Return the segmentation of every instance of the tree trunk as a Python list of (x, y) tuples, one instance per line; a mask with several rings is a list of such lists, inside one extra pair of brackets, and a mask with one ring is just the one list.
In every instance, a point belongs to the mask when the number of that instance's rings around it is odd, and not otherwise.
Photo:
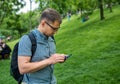
[(103, 0), (97, 0), (99, 1), (100, 13), (100, 19), (103, 20), (104, 19), (104, 15), (103, 4)]
[(32, 9), (32, 1), (30, 0), (30, 11), (29, 15), (30, 13), (29, 17), (30, 21), (29, 23), (30, 27), (30, 32), (32, 28), (32, 24), (31, 20), (32, 14), (31, 15), (32, 11), (31, 13)]
[(109, 0), (108, 5), (109, 10), (110, 8), (110, 12), (112, 12), (112, 7), (111, 0)]

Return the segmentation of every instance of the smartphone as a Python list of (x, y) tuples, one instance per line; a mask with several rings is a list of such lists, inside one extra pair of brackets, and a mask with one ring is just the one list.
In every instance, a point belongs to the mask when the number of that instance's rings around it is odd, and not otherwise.
[(69, 54), (65, 56), (65, 60), (72, 56), (72, 54)]

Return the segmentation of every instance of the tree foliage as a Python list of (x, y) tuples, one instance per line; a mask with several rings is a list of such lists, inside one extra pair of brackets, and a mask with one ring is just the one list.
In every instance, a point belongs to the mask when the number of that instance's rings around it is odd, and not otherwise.
[[(20, 37), (20, 36), (29, 31), (37, 26), (39, 22), (38, 22), (40, 14), (43, 10), (49, 7), (49, 8), (53, 8), (60, 12), (60, 14), (64, 17), (62, 18), (66, 17), (68, 11), (69, 12), (72, 14), (74, 14), (79, 11), (81, 16), (92, 14), (96, 8), (100, 8), (100, 17), (102, 21), (104, 18), (104, 10), (106, 7), (109, 8), (110, 12), (115, 11), (112, 8), (113, 5), (120, 4), (120, 0), (35, 0), (37, 4), (38, 2), (39, 4), (39, 5), (38, 9), (34, 10), (35, 11), (30, 11), (26, 13), (17, 13), (19, 10), (20, 9), (25, 5), (25, 1), (23, 0), (0, 0), (0, 32), (5, 35), (7, 36), (10, 35), (14, 36), (16, 38)], [(32, 1), (34, 0), (30, 0)], [(101, 4), (102, 2), (102, 6)], [(30, 23), (31, 21), (31, 25)]]
[(25, 5), (25, 4), (24, 0), (0, 0), (0, 25), (1, 25), (5, 17), (6, 17), (16, 12)]

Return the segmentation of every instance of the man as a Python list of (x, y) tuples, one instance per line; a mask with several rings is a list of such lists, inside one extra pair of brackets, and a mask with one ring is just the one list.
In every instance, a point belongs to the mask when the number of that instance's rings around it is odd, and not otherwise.
[(37, 47), (35, 52), (31, 60), (31, 55), (32, 57), (31, 48), (31, 42), (28, 36), (26, 35), (24, 35), (21, 39), (19, 43), (18, 54), (18, 63), (19, 69), (21, 74), (24, 74), (23, 81), (22, 79), (22, 84), (56, 84), (56, 80), (53, 74), (53, 66), (54, 64), (64, 62), (65, 56), (64, 54), (56, 54), (56, 49), (54, 39), (50, 36), (53, 36), (57, 31), (60, 27), (62, 20), (59, 13), (56, 10), (48, 8), (49, 9), (44, 10), (41, 15), (40, 22), (38, 28), (32, 31), (34, 34), (37, 41)]

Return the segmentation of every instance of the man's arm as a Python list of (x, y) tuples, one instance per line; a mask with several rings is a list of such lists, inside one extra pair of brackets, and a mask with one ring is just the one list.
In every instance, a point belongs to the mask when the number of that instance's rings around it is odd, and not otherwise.
[(52, 56), (47, 59), (37, 62), (30, 62), (31, 57), (27, 56), (18, 56), (18, 64), (19, 70), (21, 74), (32, 72), (34, 72), (44, 68), (49, 65), (58, 63), (63, 62), (64, 62), (65, 56), (64, 54), (53, 54)]

